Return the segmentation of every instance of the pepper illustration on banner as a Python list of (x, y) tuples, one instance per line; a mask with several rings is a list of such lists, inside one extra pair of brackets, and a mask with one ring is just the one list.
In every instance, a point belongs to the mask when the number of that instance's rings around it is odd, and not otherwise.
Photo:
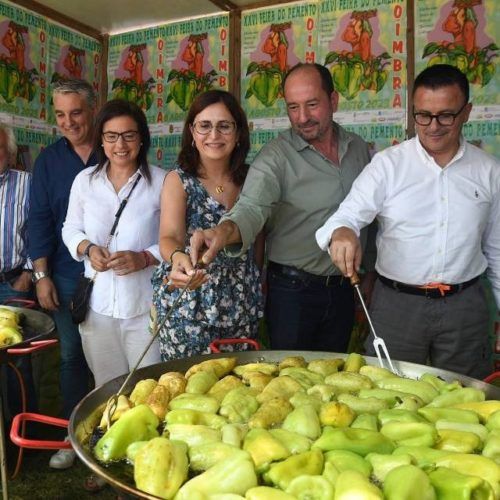
[[(427, 66), (438, 64), (450, 64), (455, 66), (467, 75), (468, 80), (472, 84), (483, 86), (487, 85), (495, 73), (495, 65), (493, 60), (498, 54), (499, 47), (483, 33), (478, 33), (479, 24), (478, 17), (474, 8), (482, 5), (482, 0), (454, 0), (448, 13), (442, 23), (441, 27), (444, 33), (449, 33), (453, 40), (431, 41), (424, 47), (422, 58), (429, 58)], [(478, 47), (479, 39), (487, 43), (482, 47)]]
[(60, 68), (64, 68), (64, 73), (54, 72), (51, 79), (51, 83), (58, 81), (70, 79), (72, 78), (81, 79), (84, 71), (85, 51), (72, 45), (68, 45), (61, 50), (61, 55), (59, 63), (56, 65)]
[[(27, 55), (27, 42), (24, 40), (28, 38), (28, 27), (12, 21), (6, 23), (6, 30), (1, 38), (1, 46), (8, 51), (8, 55), (0, 53), (0, 94), (7, 103), (13, 102), (16, 97), (20, 97), (28, 101), (32, 101), (36, 92), (36, 87), (35, 83), (38, 78), (38, 72), (33, 66)], [(30, 70), (27, 66), (31, 66)]]
[(369, 19), (377, 17), (377, 9), (362, 11), (352, 11), (350, 19), (341, 36), (342, 41), (352, 46), (350, 50), (330, 51), (325, 58), (325, 66), (331, 65), (330, 70), (333, 78), (335, 89), (343, 95), (346, 99), (351, 100), (364, 90), (373, 90), (376, 94), (385, 86), (388, 76), (388, 71), (384, 68), (389, 65), (390, 55), (385, 51), (376, 57), (372, 52), (373, 29)]
[(196, 96), (200, 93), (210, 90), (213, 86), (217, 73), (213, 68), (206, 72), (204, 71), (205, 59), (205, 49), (202, 42), (208, 43), (208, 33), (190, 34), (188, 38), (187, 44), (180, 54), (180, 60), (187, 64), (187, 68), (172, 69), (168, 76), (168, 82), (170, 82), (170, 91), (166, 102), (174, 101), (183, 111), (187, 111)]
[(246, 74), (251, 76), (245, 98), (248, 99), (253, 96), (261, 102), (265, 107), (271, 107), (279, 97), (283, 97), (283, 90), (282, 85), (285, 75), (289, 68), (288, 59), (288, 48), (289, 44), (285, 31), (291, 29), (291, 22), (277, 24), (271, 24), (268, 35), (263, 44), (261, 49), (263, 53), (270, 56), (270, 62), (266, 61), (257, 62), (253, 61), (248, 65)]
[(145, 67), (145, 58), (142, 52), (147, 51), (147, 44), (139, 44), (131, 45), (126, 49), (127, 53), (124, 61), (122, 64), (122, 71), (128, 73), (129, 77), (119, 77), (114, 80), (112, 86), (114, 98), (120, 98), (133, 102), (139, 106), (144, 110), (148, 110), (152, 105), (154, 98), (152, 90), (155, 84), (154, 77), (144, 78), (148, 75)]

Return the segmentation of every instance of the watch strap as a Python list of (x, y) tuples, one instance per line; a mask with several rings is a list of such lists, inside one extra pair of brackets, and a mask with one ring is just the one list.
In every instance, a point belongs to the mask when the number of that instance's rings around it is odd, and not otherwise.
[(34, 284), (35, 284), (39, 281), (44, 278), (49, 277), (49, 275), (47, 272), (41, 271), (36, 271), (32, 273), (32, 280)]

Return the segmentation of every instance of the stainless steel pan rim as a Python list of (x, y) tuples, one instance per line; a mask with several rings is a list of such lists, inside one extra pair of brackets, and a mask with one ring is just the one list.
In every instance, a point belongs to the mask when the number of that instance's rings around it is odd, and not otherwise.
[[(137, 498), (154, 499), (159, 498), (145, 493), (119, 480), (95, 460), (88, 447), (88, 439), (95, 427), (99, 422), (106, 402), (110, 396), (116, 393), (127, 376), (125, 375), (116, 378), (91, 392), (77, 405), (71, 416), (69, 426), (69, 437), (72, 445), (78, 456), (86, 466), (113, 486)], [(238, 365), (253, 362), (278, 362), (285, 357), (301, 355), (308, 361), (321, 358), (345, 358), (348, 354), (316, 351), (251, 351), (215, 354), (185, 358), (157, 364), (139, 369), (132, 378), (124, 393), (129, 394), (138, 381), (147, 378), (157, 379), (164, 373), (170, 371), (177, 371), (184, 372), (192, 365), (206, 360), (230, 356), (238, 357)], [(486, 393), (487, 399), (500, 399), (500, 388), (460, 374), (423, 365), (393, 360), (394, 367), (409, 378), (417, 378), (426, 372), (440, 377), (449, 382), (456, 380), (460, 381), (463, 385), (480, 389)], [(374, 357), (364, 356), (368, 364), (378, 366), (378, 360)]]

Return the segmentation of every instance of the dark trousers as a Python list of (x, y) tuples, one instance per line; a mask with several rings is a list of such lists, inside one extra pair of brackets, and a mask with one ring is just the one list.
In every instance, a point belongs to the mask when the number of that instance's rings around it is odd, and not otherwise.
[(297, 277), (287, 276), (272, 270), (268, 270), (268, 290), (266, 304), (266, 317), (272, 349), (295, 350), (312, 350), (336, 352), (346, 352), (352, 330), (354, 319), (354, 297), (353, 290), (348, 280), (337, 280), (327, 286), (315, 280), (310, 280), (305, 277)]

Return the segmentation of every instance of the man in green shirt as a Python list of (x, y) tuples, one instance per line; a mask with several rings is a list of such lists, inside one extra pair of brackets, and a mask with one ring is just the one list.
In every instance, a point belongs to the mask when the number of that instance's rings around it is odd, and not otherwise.
[(284, 91), (291, 127), (265, 146), (252, 163), (239, 200), (215, 228), (196, 231), (191, 240), (191, 260), (196, 263), (202, 246), (208, 247), (202, 259), (208, 264), (223, 247), (232, 255), (242, 255), (264, 227), (268, 260), (268, 288), (266, 308), (266, 317), (273, 349), (313, 349), (346, 352), (353, 324), (354, 310), (354, 296), (350, 284), (333, 265), (328, 255), (318, 250), (314, 235), (347, 195), (354, 180), (370, 160), (367, 144), (358, 136), (347, 131), (332, 121), (332, 114), (337, 110), (338, 100), (329, 70), (318, 64), (300, 64), (292, 69), (285, 78)]

